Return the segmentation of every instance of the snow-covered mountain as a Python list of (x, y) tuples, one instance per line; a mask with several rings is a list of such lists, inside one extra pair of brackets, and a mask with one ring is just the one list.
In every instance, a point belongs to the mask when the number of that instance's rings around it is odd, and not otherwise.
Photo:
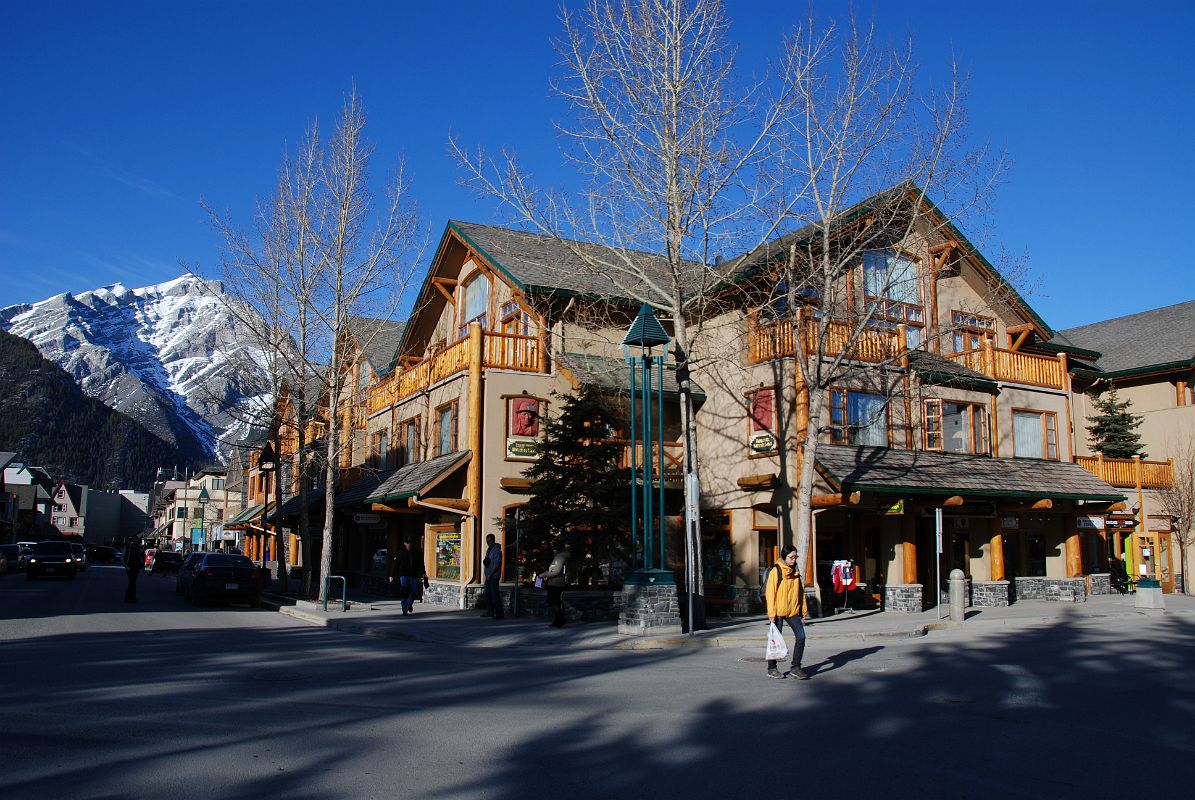
[(0, 309), (0, 327), (31, 341), (45, 357), (69, 372), (89, 395), (130, 416), (163, 439), (188, 453), (224, 459), (228, 448), (222, 444), (240, 438), (246, 423), (244, 410), (255, 387), (265, 386), (261, 352), (244, 343), (251, 340), (223, 301), (224, 285), (187, 274), (168, 282), (134, 290), (118, 284), (75, 295), (64, 293), (32, 305), (24, 304)]

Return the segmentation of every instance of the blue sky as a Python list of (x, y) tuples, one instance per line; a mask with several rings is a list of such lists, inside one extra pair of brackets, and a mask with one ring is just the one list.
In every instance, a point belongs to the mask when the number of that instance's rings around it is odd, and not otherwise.
[[(3, 0), (0, 11), (0, 307), (115, 283), (139, 287), (178, 276), (182, 262), (214, 275), (219, 244), (198, 204), (200, 197), (247, 220), (255, 197), (269, 194), (282, 148), (298, 140), (312, 117), (329, 123), (354, 80), (367, 107), (380, 168), (405, 151), (426, 224), (436, 238), (448, 218), (494, 221), (495, 207), (458, 185), (460, 175), (445, 146), (449, 133), (490, 148), (512, 144), (543, 182), (565, 182), (551, 125), (564, 112), (547, 85), (557, 66), (550, 39), (558, 32), (555, 3), (523, 0), (442, 4), (389, 2), (18, 2)], [(1194, 186), (1195, 4), (1187, 2), (884, 2), (855, 4), (895, 37), (914, 34), (919, 62), (931, 77), (945, 66), (952, 50), (972, 72), (970, 107), (973, 131), (1010, 152), (1015, 166), (998, 190), (989, 243), (1029, 258), (1029, 301), (1052, 327), (1064, 328), (1195, 298), (1195, 262), (1184, 244), (1192, 227), (1189, 187)], [(727, 4), (745, 68), (757, 67), (806, 8), (805, 3), (740, 1)], [(817, 13), (841, 16), (847, 4), (821, 1)]]

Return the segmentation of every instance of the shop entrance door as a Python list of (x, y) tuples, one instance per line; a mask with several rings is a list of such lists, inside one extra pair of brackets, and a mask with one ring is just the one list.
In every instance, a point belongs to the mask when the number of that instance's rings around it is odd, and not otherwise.
[(758, 585), (763, 586), (764, 574), (778, 559), (777, 533), (773, 531), (757, 531), (758, 539)]
[(1174, 592), (1174, 579), (1170, 561), (1169, 534), (1156, 532), (1136, 533), (1132, 538), (1134, 559), (1137, 571), (1133, 578), (1149, 577), (1159, 581), (1164, 592)]

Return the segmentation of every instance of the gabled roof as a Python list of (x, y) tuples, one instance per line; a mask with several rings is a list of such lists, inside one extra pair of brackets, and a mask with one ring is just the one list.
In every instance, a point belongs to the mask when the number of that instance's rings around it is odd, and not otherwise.
[(469, 460), (472, 451), (465, 450), (446, 454), (425, 461), (407, 465), (397, 469), (370, 474), (365, 476), (337, 496), (335, 503), (337, 508), (363, 504), (379, 503), (418, 496), (447, 473)]
[(405, 323), (391, 320), (354, 316), (349, 316), (347, 323), (348, 331), (362, 349), (366, 359), (376, 373), (383, 376), (389, 372), (403, 335)]
[(1178, 369), (1195, 366), (1195, 299), (1174, 305), (1063, 330), (1058, 337), (1064, 342), (1101, 353), (1095, 365), (1104, 377), (1116, 377), (1140, 372), (1164, 369)]
[(631, 262), (645, 274), (670, 282), (668, 261), (660, 255), (631, 249), (615, 249), (601, 244), (559, 239), (545, 235), (455, 220), (449, 220), (448, 227), (524, 292), (558, 294), (596, 298), (611, 298), (637, 303), (650, 291), (643, 283), (635, 283), (623, 278), (621, 288), (609, 272), (599, 271), (597, 264), (615, 260)]
[(997, 382), (985, 375), (935, 353), (921, 350), (910, 350), (908, 356), (910, 369), (921, 378), (924, 383), (975, 390), (995, 394), (999, 391)]
[(17, 456), (17, 454), (13, 452), (0, 452), (0, 482), (2, 482), (3, 476), (3, 470), (12, 463), (12, 462)]
[(1122, 493), (1077, 464), (1033, 459), (1000, 458), (884, 448), (818, 445), (815, 461), (825, 477), (844, 490), (896, 494), (942, 494), (984, 497), (1046, 498), (1096, 501), (1116, 501), (1125, 499)]
[[(581, 384), (592, 385), (604, 391), (625, 393), (629, 391), (629, 365), (625, 361), (591, 354), (569, 353), (559, 353), (556, 359), (558, 365), (569, 371)], [(677, 381), (675, 364), (665, 363), (663, 373), (663, 393), (665, 398), (674, 399), (679, 396), (679, 385)], [(706, 398), (706, 393), (696, 382), (690, 379), (694, 402), (703, 403)], [(653, 391), (659, 391), (661, 384), (660, 374), (652, 373)]]

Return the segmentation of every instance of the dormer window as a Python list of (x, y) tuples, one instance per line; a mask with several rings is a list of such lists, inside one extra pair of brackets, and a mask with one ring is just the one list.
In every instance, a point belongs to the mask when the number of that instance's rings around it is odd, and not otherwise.
[(907, 325), (907, 342), (910, 349), (919, 346), (923, 342), (924, 313), (917, 262), (912, 258), (896, 250), (874, 250), (864, 253), (864, 285), (868, 310), (873, 326), (890, 328), (901, 323)]
[(474, 322), (478, 322), (485, 329), (489, 300), (489, 281), (485, 273), (477, 272), (464, 284), (461, 290), (462, 294), (460, 333), (462, 338), (467, 334), (469, 325)]

